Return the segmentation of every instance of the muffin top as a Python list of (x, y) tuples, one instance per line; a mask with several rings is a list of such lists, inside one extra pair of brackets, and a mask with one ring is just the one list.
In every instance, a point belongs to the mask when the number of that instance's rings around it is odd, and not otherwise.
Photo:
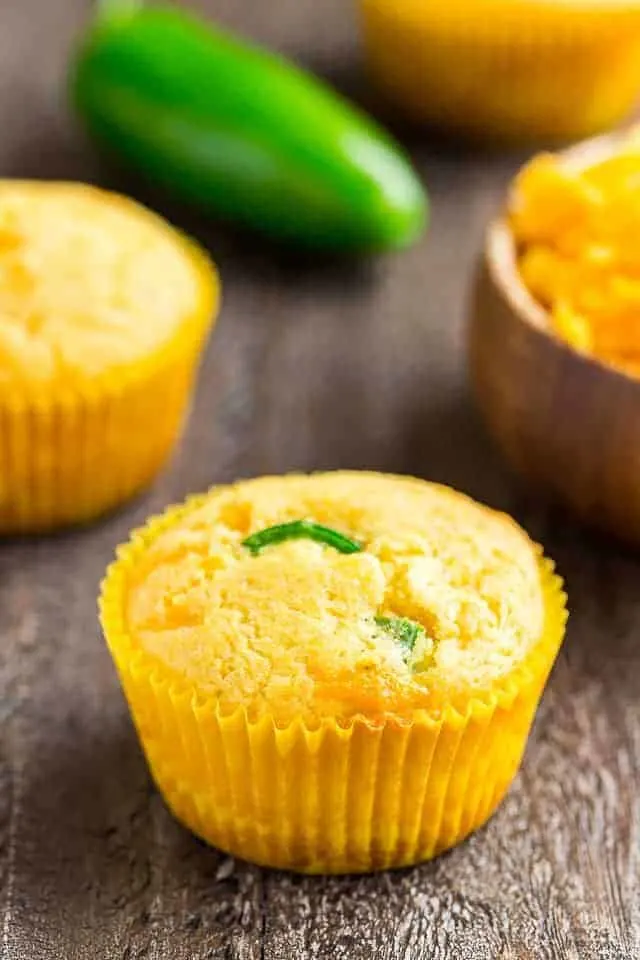
[(253, 718), (267, 711), (281, 724), (299, 715), (310, 721), (329, 716), (344, 720), (361, 713), (373, 719), (385, 714), (407, 715), (421, 707), (437, 711), (449, 702), (464, 706), (473, 695), (483, 695), (525, 658), (543, 634), (544, 603), (538, 550), (512, 520), (444, 487), (410, 478), (359, 472), (339, 472), (306, 476), (267, 477), (218, 488), (186, 509), (143, 550), (128, 574), (125, 601), (126, 627), (132, 642), (166, 670), (192, 683), (226, 710), (242, 705)]
[(161, 218), (130, 199), (83, 184), (0, 180), (0, 388), (33, 390), (61, 386), (71, 388), (127, 368), (167, 347), (185, 324), (194, 323), (194, 335), (201, 335), (212, 313), (216, 299), (215, 274), (205, 255)]

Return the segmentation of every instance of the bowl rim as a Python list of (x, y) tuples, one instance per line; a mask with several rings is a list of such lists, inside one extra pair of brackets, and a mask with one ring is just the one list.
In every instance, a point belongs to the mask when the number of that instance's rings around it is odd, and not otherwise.
[[(633, 384), (640, 390), (640, 377), (633, 375), (593, 354), (583, 353), (577, 350), (555, 332), (549, 320), (549, 313), (533, 296), (521, 278), (517, 266), (516, 245), (513, 233), (507, 219), (505, 201), (500, 212), (489, 224), (486, 231), (484, 249), (486, 267), (492, 280), (499, 288), (512, 311), (519, 319), (535, 330), (555, 347), (584, 365), (627, 385)], [(603, 161), (616, 153), (620, 143), (625, 141), (635, 129), (640, 135), (640, 123), (627, 128), (582, 141), (561, 151), (548, 151), (555, 156), (563, 158), (567, 165), (579, 170)], [(516, 174), (510, 178), (507, 196), (515, 179)]]

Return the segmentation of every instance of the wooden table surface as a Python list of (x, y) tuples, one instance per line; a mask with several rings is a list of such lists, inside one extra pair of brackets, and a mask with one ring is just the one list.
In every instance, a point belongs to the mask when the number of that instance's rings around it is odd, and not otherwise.
[[(407, 253), (363, 266), (289, 261), (212, 225), (195, 224), (173, 208), (168, 213), (207, 242), (221, 268), (225, 289), (224, 311), (207, 354), (192, 419), (179, 455), (148, 496), (91, 530), (54, 538), (0, 544), (0, 959), (5, 960), (299, 960), (554, 959), (599, 960), (640, 958), (640, 564), (632, 552), (583, 532), (563, 515), (523, 496), (505, 473), (476, 419), (465, 381), (464, 300), (484, 224), (521, 157), (466, 154), (413, 136), (411, 149), (433, 197), (430, 237)], [(493, 821), (465, 845), (434, 863), (394, 874), (357, 878), (298, 878), (235, 863), (191, 837), (172, 820), (150, 782), (111, 663), (98, 631), (94, 604), (99, 580), (116, 544), (151, 511), (215, 482), (267, 472), (348, 466), (407, 472), (448, 483), (515, 514), (557, 560), (570, 590), (572, 617), (568, 638), (543, 702), (521, 774)], [(3, 0), (0, 11), (0, 171), (2, 175), (75, 177), (110, 182), (65, 113), (61, 84), (69, 44), (85, 15), (89, 0)], [(347, 89), (359, 89), (355, 23), (342, 0), (207, 0), (208, 12), (334, 76)]]

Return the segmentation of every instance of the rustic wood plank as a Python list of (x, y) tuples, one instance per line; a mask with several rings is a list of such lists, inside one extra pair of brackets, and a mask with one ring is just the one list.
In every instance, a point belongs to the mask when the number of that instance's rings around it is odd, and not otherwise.
[[(580, 531), (562, 515), (541, 508), (518, 493), (487, 444), (467, 394), (463, 348), (466, 287), (484, 223), (519, 157), (468, 157), (448, 148), (417, 142), (413, 154), (433, 193), (433, 229), (415, 250), (368, 265), (341, 265), (275, 257), (259, 245), (165, 209), (208, 242), (225, 279), (225, 308), (205, 363), (194, 414), (176, 462), (148, 496), (92, 530), (44, 540), (0, 545), (0, 954), (1, 960), (206, 960), (283, 960), (331, 957), (335, 960), (495, 960), (635, 958), (640, 954), (640, 564), (635, 555)], [(546, 546), (567, 577), (574, 612), (567, 644), (552, 678), (521, 775), (495, 819), (468, 843), (435, 863), (394, 874), (357, 878), (296, 878), (235, 863), (198, 842), (173, 822), (150, 783), (95, 617), (97, 584), (115, 546), (146, 514), (209, 484), (260, 472), (354, 465), (414, 473), (455, 485), (516, 514)], [(0, 162), (2, 173), (105, 177), (60, 107), (58, 87), (66, 51), (85, 11), (85, 0), (43, 6), (33, 0), (0, 9)], [(228, 22), (343, 79), (352, 75), (354, 20), (339, 0), (283, 0), (276, 7), (244, 0), (201, 0), (200, 5)]]

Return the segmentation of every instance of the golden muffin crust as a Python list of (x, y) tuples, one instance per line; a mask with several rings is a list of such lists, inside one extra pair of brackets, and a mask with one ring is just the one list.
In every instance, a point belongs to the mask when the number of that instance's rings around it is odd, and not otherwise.
[[(268, 711), (281, 723), (301, 714), (307, 721), (327, 716), (345, 719), (361, 713), (373, 718), (385, 713), (404, 715), (422, 707), (432, 709), (487, 693), (525, 658), (542, 635), (545, 611), (537, 549), (513, 521), (449, 489), (415, 479), (359, 472), (339, 472), (306, 476), (267, 477), (215, 489), (152, 542), (128, 574), (124, 613), (132, 642), (168, 670), (192, 682), (226, 710), (242, 704), (252, 717)], [(241, 543), (248, 535), (274, 525), (304, 518), (329, 526), (360, 543), (362, 552), (345, 555), (330, 547), (304, 539), (270, 545), (255, 556)], [(424, 627), (411, 655), (375, 620), (382, 617), (405, 617)]]
[(127, 198), (83, 184), (0, 180), (0, 387), (75, 386), (137, 363), (168, 346), (180, 328), (202, 310), (203, 289), (212, 287), (194, 247), (161, 218)]

